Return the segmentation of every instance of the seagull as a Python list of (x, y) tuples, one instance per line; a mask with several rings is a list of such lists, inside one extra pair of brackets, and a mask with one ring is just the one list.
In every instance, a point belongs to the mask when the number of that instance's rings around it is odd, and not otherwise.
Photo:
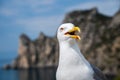
[(103, 73), (96, 67), (88, 62), (85, 58), (80, 51), (78, 44), (78, 40), (80, 40), (81, 39), (79, 35), (77, 34), (80, 33), (80, 28), (75, 26), (74, 24), (70, 23), (65, 23), (61, 25), (60, 26), (58, 29), (57, 33), (57, 37), (59, 44), (59, 63), (57, 69), (56, 76), (56, 80), (107, 80)]

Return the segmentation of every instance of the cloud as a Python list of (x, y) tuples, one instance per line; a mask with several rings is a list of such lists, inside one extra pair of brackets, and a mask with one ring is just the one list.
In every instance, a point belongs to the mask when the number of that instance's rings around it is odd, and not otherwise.
[[(54, 35), (59, 23), (62, 21), (62, 16), (60, 15), (54, 14), (56, 15), (48, 14), (52, 12), (49, 11), (53, 11), (53, 5), (55, 4), (56, 0), (13, 0), (9, 1), (5, 1), (1, 8), (0, 9), (0, 15), (5, 16), (3, 17), (7, 17), (7, 19), (11, 20), (10, 24), (8, 20), (7, 24), (11, 25), (11, 28), (14, 24), (14, 26), (18, 27), (18, 26), (24, 30), (23, 32), (25, 32), (31, 35), (39, 33), (40, 31), (44, 32), (48, 35)], [(2, 25), (5, 26), (5, 24)], [(48, 29), (48, 31), (45, 30)], [(1, 20), (2, 22), (2, 19)]]
[(55, 4), (55, 0), (13, 0), (9, 1), (2, 1), (4, 2), (1, 6), (0, 10), (0, 14), (4, 16), (11, 16), (18, 15), (19, 16), (23, 14), (28, 11), (29, 12), (36, 14), (38, 14), (46, 12), (51, 11), (53, 7), (54, 6), (51, 6)]
[(51, 36), (55, 35), (57, 29), (60, 23), (62, 22), (63, 18), (61, 15), (54, 15), (56, 16), (52, 16), (42, 17), (38, 16), (36, 17), (25, 19), (16, 20), (16, 25), (19, 25), (25, 29), (28, 33), (32, 32), (32, 34), (36, 33), (37, 31), (37, 33), (43, 31), (41, 32), (46, 32), (44, 33)]
[(46, 5), (51, 5), (55, 3), (55, 0), (26, 0), (27, 3), (32, 6), (33, 6)]
[(80, 4), (72, 6), (66, 9), (66, 12), (74, 10), (79, 10), (79, 9), (83, 10), (86, 9), (90, 9), (94, 7), (97, 7), (101, 13), (103, 13), (107, 15), (114, 15), (114, 13), (118, 10), (119, 6), (118, 7), (119, 3), (118, 5), (117, 1), (113, 0), (100, 0), (98, 1), (87, 2), (81, 3)]
[(0, 9), (0, 15), (3, 15), (8, 17), (10, 16), (14, 16), (19, 13), (16, 12), (18, 11), (12, 10), (14, 9), (4, 8), (4, 7)]
[[(25, 7), (26, 5), (34, 11), (39, 12), (37, 11), (43, 12), (41, 11), (45, 12), (43, 11), (49, 11), (50, 8), (51, 10), (51, 6), (54, 5), (55, 1), (56, 0), (25, 0)], [(23, 1), (22, 4), (24, 4)], [(18, 4), (19, 4), (19, 3), (18, 2)]]

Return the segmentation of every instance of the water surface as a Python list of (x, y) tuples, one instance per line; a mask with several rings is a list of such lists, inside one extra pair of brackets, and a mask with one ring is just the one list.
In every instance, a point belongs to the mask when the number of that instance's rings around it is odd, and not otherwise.
[(54, 67), (48, 67), (46, 68), (33, 69), (25, 70), (0, 70), (0, 80), (55, 80), (55, 78), (56, 68)]

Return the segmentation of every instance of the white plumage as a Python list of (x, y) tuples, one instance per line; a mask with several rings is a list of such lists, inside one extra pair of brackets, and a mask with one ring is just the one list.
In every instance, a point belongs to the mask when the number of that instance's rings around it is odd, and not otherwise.
[[(81, 53), (78, 46), (77, 42), (76, 38), (77, 40), (78, 35), (74, 34), (76, 33), (71, 34), (72, 32), (76, 32), (80, 30), (79, 29), (75, 29), (74, 25), (70, 23), (65, 23), (67, 24), (63, 24), (59, 27), (58, 31), (57, 36), (59, 43), (60, 52), (59, 59), (59, 63), (56, 75), (57, 80), (94, 80), (93, 77), (94, 72), (89, 63), (88, 62)], [(74, 36), (72, 35), (77, 36), (75, 37), (70, 37), (72, 36)], [(67, 33), (69, 34), (64, 34)]]

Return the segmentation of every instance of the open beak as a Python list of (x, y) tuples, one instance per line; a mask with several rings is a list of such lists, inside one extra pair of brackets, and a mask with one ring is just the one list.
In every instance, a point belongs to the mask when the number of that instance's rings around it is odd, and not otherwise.
[(72, 38), (79, 40), (81, 39), (79, 35), (76, 34), (79, 33), (80, 33), (80, 28), (78, 27), (73, 27), (72, 29), (65, 33), (65, 35), (67, 35), (71, 37)]

